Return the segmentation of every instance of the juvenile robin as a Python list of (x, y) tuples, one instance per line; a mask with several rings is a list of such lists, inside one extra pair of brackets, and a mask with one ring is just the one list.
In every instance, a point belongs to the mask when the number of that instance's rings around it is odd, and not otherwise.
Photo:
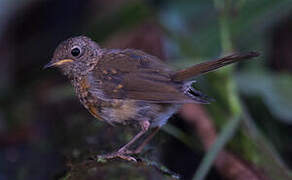
[[(129, 49), (103, 49), (98, 44), (87, 37), (83, 36), (78, 36), (66, 40), (59, 44), (54, 53), (52, 60), (43, 68), (56, 67), (60, 68), (61, 72), (68, 77), (75, 89), (76, 93), (84, 107), (95, 117), (110, 124), (130, 124), (141, 128), (140, 132), (135, 136), (125, 145), (116, 152), (102, 156), (108, 158), (119, 157), (125, 159), (134, 160), (129, 154), (141, 153), (143, 148), (154, 135), (180, 107), (185, 103), (209, 103), (208, 97), (197, 90), (192, 86), (194, 81), (190, 81), (189, 79), (235, 62), (259, 56), (258, 52), (250, 52), (246, 54), (234, 54), (212, 61), (201, 63), (179, 71), (174, 71), (164, 63), (156, 57), (139, 50)], [(154, 128), (151, 134), (135, 150), (131, 150), (130, 146), (151, 128)]]

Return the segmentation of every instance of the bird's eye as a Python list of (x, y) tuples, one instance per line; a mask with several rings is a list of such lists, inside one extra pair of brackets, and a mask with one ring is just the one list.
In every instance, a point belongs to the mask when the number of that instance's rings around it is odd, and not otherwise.
[(81, 51), (82, 50), (78, 47), (74, 46), (71, 50), (71, 52), (72, 56), (76, 57), (80, 55)]

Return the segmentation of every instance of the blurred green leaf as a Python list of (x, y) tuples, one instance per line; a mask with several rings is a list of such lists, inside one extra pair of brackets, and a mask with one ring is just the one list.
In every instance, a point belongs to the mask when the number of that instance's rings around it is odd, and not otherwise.
[(241, 103), (243, 110), (243, 127), (245, 131), (253, 140), (253, 141), (257, 148), (260, 153), (258, 153), (258, 159), (262, 159), (265, 161), (256, 161), (257, 164), (268, 172), (267, 174), (268, 174), (275, 179), (283, 180), (290, 179), (292, 178), (292, 174), (291, 173), (277, 151), (275, 147), (263, 134), (257, 127), (257, 126), (254, 120), (249, 114), (246, 108), (243, 103)]
[(256, 95), (262, 97), (262, 99), (268, 107), (271, 112), (280, 119), (284, 122), (292, 124), (292, 83), (292, 76), (287, 74), (282, 74), (270, 73), (262, 71), (252, 73), (250, 72), (242, 72), (237, 74), (236, 77), (238, 83), (239, 91), (244, 94), (249, 95)]

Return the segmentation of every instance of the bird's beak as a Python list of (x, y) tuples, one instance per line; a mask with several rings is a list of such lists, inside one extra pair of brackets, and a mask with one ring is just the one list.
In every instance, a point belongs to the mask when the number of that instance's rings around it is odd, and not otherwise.
[(71, 59), (62, 59), (64, 60), (60, 60), (56, 62), (50, 62), (43, 67), (43, 69), (45, 69), (51, 67), (59, 66), (65, 63), (72, 62), (74, 61)]

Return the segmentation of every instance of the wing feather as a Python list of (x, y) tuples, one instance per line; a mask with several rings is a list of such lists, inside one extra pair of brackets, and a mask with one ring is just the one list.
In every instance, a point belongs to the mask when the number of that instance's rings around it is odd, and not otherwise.
[(125, 50), (115, 50), (105, 51), (102, 58), (97, 65), (94, 70), (89, 73), (88, 78), (90, 85), (89, 92), (102, 99), (112, 100), (113, 99), (127, 99), (157, 103), (189, 103), (200, 102), (185, 95), (182, 89), (183, 87), (183, 82), (172, 81), (171, 75), (174, 72), (157, 58), (140, 51), (127, 49)]

